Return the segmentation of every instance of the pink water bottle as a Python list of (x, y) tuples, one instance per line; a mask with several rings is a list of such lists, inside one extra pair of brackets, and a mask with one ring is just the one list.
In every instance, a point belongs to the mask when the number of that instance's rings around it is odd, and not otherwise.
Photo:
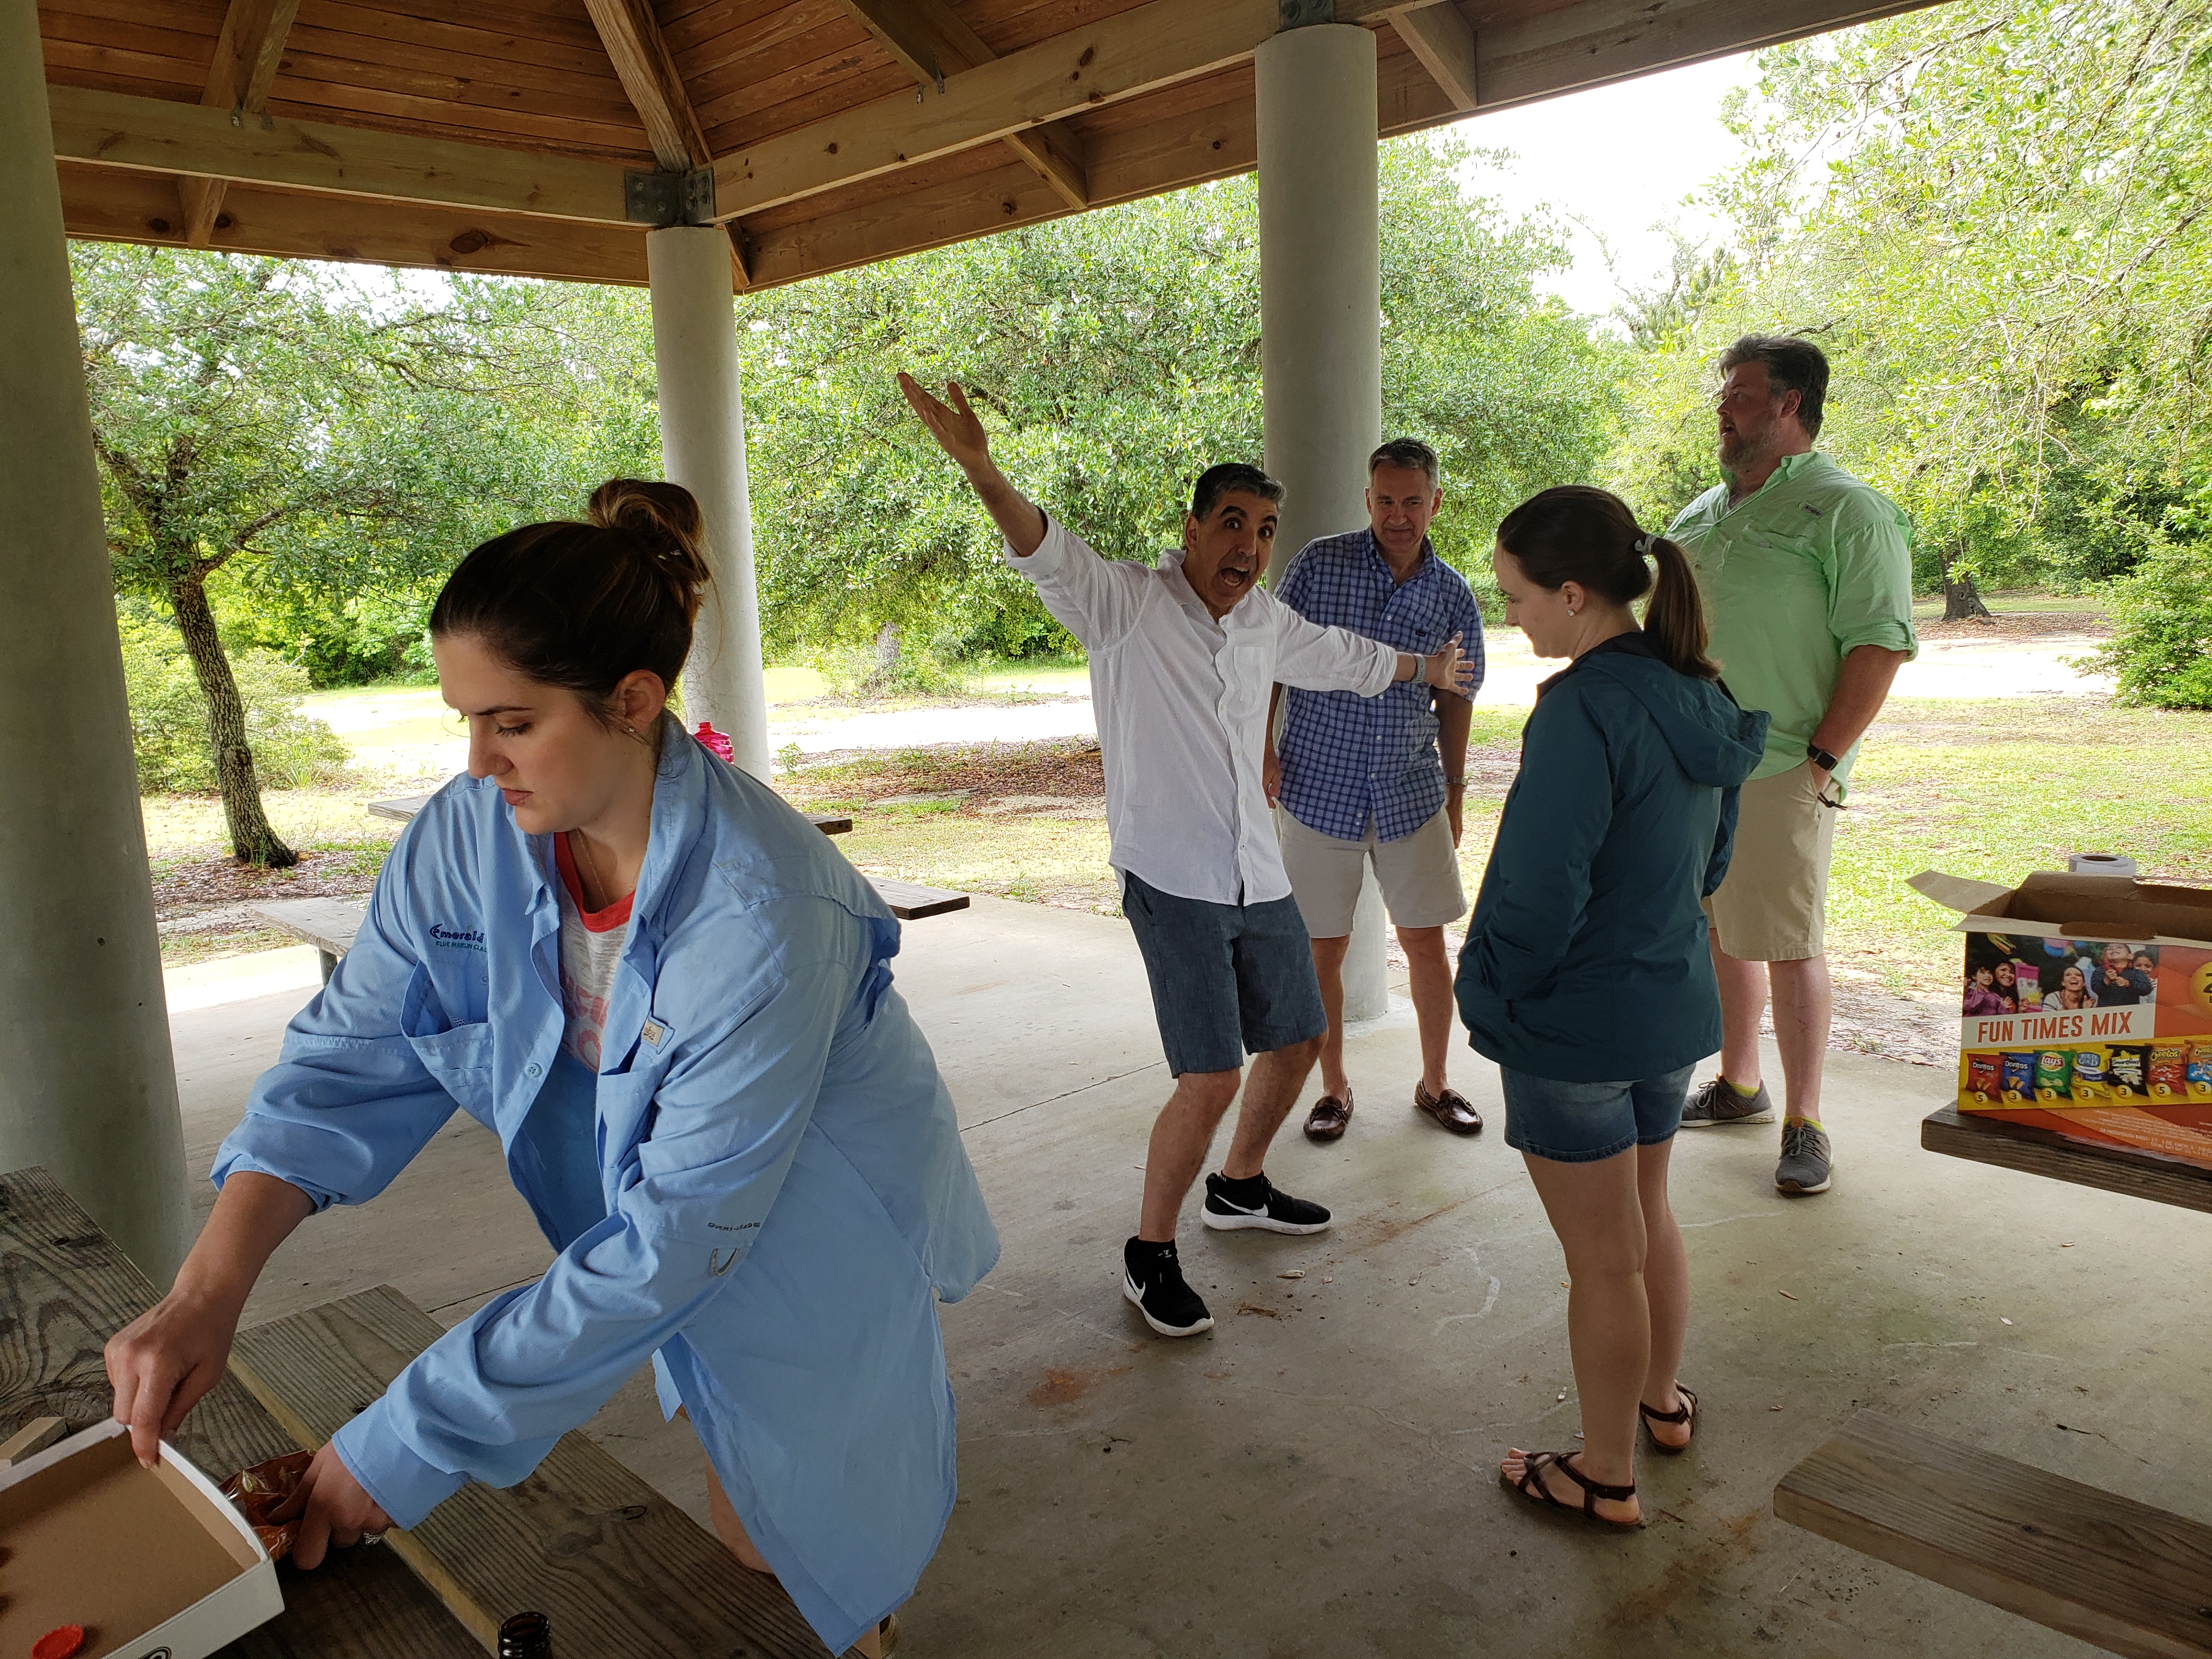
[(696, 740), (709, 751), (726, 763), (733, 763), (733, 748), (729, 737), (717, 732), (709, 722), (701, 722), (695, 734)]

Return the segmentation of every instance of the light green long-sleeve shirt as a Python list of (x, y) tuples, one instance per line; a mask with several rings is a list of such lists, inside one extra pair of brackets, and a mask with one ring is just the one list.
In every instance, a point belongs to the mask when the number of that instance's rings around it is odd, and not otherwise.
[[(1897, 505), (1821, 453), (1787, 456), (1758, 491), (1731, 507), (1725, 482), (1702, 494), (1680, 513), (1666, 533), (1690, 555), (1706, 604), (1711, 651), (1740, 705), (1771, 714), (1764, 756), (1753, 778), (1773, 776), (1803, 763), (1813, 734), (1825, 717), (1844, 655), (1865, 644), (1917, 654), (1911, 616), (1911, 528)], [(1839, 758), (1838, 781), (1846, 781), (1857, 750), (1856, 744)]]

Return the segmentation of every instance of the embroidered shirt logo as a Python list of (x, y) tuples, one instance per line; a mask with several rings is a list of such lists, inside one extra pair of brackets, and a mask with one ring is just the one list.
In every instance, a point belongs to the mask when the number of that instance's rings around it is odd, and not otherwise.
[(431, 944), (445, 948), (481, 952), (485, 951), (485, 936), (482, 930), (467, 930), (450, 928), (434, 922), (428, 930)]

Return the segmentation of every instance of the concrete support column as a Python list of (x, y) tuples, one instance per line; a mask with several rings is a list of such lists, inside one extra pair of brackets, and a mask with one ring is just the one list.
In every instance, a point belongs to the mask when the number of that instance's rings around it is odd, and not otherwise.
[[(1291, 556), (1310, 539), (1364, 524), (1365, 459), (1382, 440), (1376, 59), (1374, 33), (1357, 26), (1326, 24), (1285, 30), (1259, 47), (1255, 58), (1266, 466), (1288, 489), (1269, 574), (1272, 584)], [(1388, 1008), (1382, 906), (1370, 872), (1364, 884), (1345, 968), (1346, 1020), (1378, 1018)]]
[(738, 346), (732, 310), (734, 291), (729, 237), (720, 226), (668, 228), (647, 233), (648, 270), (665, 470), (667, 478), (689, 489), (702, 504), (715, 584), (702, 614), (682, 683), (688, 725), (708, 721), (731, 738), (736, 764), (765, 782), (770, 771)]
[(157, 1285), (168, 1285), (192, 1237), (179, 1109), (108, 560), (70, 276), (34, 0), (0, 0), (0, 313), (9, 319), (9, 345), (0, 359), (0, 1170), (42, 1164)]

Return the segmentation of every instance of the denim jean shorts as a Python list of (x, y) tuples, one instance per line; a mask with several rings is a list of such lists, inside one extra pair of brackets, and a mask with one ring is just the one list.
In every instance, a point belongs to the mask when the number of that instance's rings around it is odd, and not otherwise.
[(1636, 1146), (1663, 1143), (1676, 1133), (1694, 1066), (1638, 1081), (1572, 1082), (1545, 1079), (1500, 1066), (1500, 1077), (1507, 1112), (1505, 1136), (1507, 1145), (1530, 1156), (1562, 1163), (1593, 1162), (1615, 1156)]
[(1171, 1073), (1238, 1071), (1248, 1050), (1255, 1055), (1322, 1036), (1328, 1027), (1307, 931), (1294, 897), (1238, 906), (1166, 895), (1127, 871), (1122, 873), (1123, 906), (1146, 968), (1161, 1038)]

